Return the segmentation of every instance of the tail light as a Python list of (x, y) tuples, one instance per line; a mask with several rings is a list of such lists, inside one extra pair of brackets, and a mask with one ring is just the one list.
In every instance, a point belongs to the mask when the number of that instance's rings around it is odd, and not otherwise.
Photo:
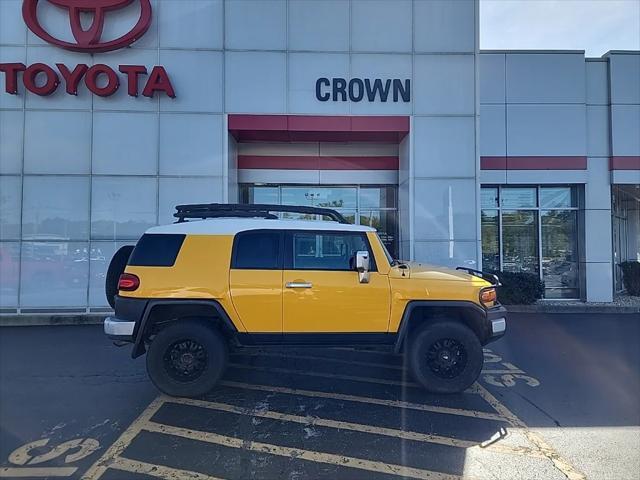
[(119, 278), (118, 285), (118, 290), (133, 291), (137, 289), (140, 285), (140, 281), (139, 277), (133, 274), (127, 273), (122, 273)]
[(486, 307), (491, 307), (497, 300), (497, 295), (495, 287), (488, 287), (490, 288), (485, 288), (480, 291), (480, 297), (479, 299), (481, 304)]

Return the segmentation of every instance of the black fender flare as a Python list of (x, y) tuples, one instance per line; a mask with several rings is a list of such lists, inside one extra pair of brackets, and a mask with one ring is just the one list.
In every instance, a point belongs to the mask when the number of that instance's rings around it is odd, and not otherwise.
[(480, 342), (484, 345), (489, 333), (487, 322), (487, 311), (475, 303), (468, 301), (425, 300), (415, 300), (407, 303), (403, 313), (394, 348), (394, 353), (400, 353), (402, 346), (409, 331), (410, 325), (410, 319), (414, 310), (421, 307), (452, 308), (468, 310), (471, 314), (469, 317), (473, 325), (473, 329), (476, 334), (480, 333), (479, 338)]
[(217, 300), (181, 299), (159, 299), (157, 300), (149, 300), (134, 334), (134, 345), (132, 351), (132, 358), (136, 358), (145, 353), (144, 341), (144, 337), (153, 309), (158, 306), (203, 306), (214, 309), (227, 332), (236, 333), (237, 329), (222, 305)]

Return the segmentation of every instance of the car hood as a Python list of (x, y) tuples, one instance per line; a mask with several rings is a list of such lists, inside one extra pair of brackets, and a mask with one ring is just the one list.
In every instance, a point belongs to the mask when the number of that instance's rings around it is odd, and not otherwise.
[(401, 264), (398, 268), (402, 269), (403, 266), (407, 266), (403, 269), (405, 274), (405, 278), (434, 280), (439, 281), (471, 282), (480, 286), (490, 285), (490, 283), (474, 275), (461, 271), (439, 266), (416, 262), (406, 262)]

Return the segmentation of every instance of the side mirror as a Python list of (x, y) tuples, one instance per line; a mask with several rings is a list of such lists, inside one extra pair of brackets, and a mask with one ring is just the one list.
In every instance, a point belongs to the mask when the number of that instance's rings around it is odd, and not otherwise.
[(369, 278), (370, 260), (368, 251), (357, 251), (356, 254), (356, 269), (358, 273), (360, 283), (369, 283)]

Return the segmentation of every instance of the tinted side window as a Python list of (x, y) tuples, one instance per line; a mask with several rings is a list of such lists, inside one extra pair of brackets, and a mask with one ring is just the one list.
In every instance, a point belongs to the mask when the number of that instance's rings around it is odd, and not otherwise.
[(289, 244), (291, 255), (288, 268), (303, 270), (326, 270), (349, 271), (354, 269), (354, 260), (357, 251), (370, 251), (368, 243), (363, 235), (355, 233), (292, 232)]
[(159, 266), (166, 267), (173, 266), (175, 262), (185, 237), (183, 234), (144, 234), (136, 245), (129, 259), (128, 265), (137, 266)]
[(240, 232), (235, 238), (232, 264), (231, 268), (240, 269), (253, 269), (262, 270), (281, 269), (281, 243), (282, 233), (279, 231), (254, 231), (250, 232)]

